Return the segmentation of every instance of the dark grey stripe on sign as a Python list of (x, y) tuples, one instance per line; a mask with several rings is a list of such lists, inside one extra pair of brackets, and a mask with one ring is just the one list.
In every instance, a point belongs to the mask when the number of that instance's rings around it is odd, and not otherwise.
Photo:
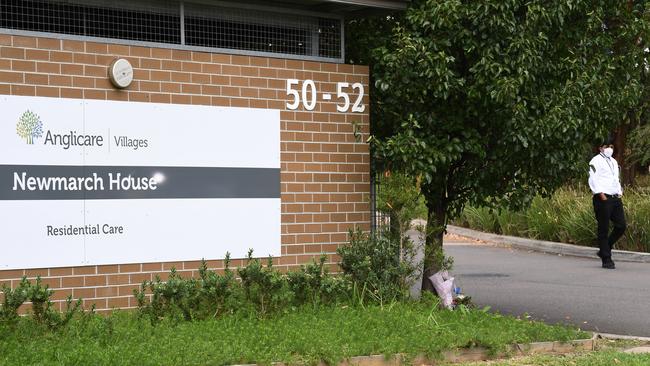
[(0, 165), (0, 200), (72, 200), (95, 199), (171, 199), (194, 198), (280, 198), (280, 169), (266, 168), (175, 167), (93, 166)]

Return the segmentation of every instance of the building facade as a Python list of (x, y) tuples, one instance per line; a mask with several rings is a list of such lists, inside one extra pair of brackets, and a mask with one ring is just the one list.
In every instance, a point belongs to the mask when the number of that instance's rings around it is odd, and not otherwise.
[[(325, 253), (334, 269), (337, 247), (347, 242), (349, 230), (358, 227), (367, 230), (370, 224), (369, 149), (365, 142), (369, 129), (368, 67), (343, 63), (343, 20), (347, 14), (405, 6), (403, 2), (351, 2), (317, 1), (289, 2), (191, 3), (164, 1), (113, 2), (3, 1), (0, 28), (0, 101), (3, 105), (0, 156), (0, 236), (0, 282), (14, 287), (24, 275), (31, 279), (38, 276), (55, 291), (54, 299), (61, 308), (66, 297), (83, 298), (85, 306), (95, 304), (98, 311), (134, 307), (133, 290), (146, 280), (166, 277), (173, 266), (182, 275), (195, 276), (203, 257), (211, 269), (222, 269), (225, 250), (233, 254), (232, 266), (242, 266), (249, 247), (259, 256), (273, 255), (275, 265), (287, 271)], [(176, 173), (187, 179), (174, 189), (121, 195), (98, 191), (98, 174), (130, 174), (139, 171), (159, 188), (172, 184)], [(176, 147), (169, 142), (189, 129), (195, 132)], [(158, 167), (172, 178), (166, 183), (150, 174)], [(193, 175), (207, 181), (205, 189), (194, 184)], [(110, 132), (121, 128), (127, 132), (122, 140)], [(123, 69), (115, 70), (116, 61), (126, 62)], [(116, 148), (129, 145), (123, 156)], [(55, 188), (41, 189), (51, 181)], [(250, 168), (253, 175), (239, 174)], [(78, 123), (76, 130), (65, 123)]]

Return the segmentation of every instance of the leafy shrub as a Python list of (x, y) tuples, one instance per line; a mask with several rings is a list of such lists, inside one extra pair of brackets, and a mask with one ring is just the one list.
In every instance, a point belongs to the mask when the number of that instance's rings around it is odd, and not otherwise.
[(592, 201), (589, 194), (585, 198), (585, 191), (568, 188), (559, 189), (552, 198), (552, 203), (555, 211), (559, 213), (559, 224), (557, 230), (557, 240), (561, 242), (590, 246), (595, 246), (596, 232), (596, 223), (594, 214)]
[(15, 321), (19, 317), (18, 310), (21, 305), (26, 301), (29, 296), (30, 282), (24, 277), (15, 289), (13, 289), (5, 284), (2, 285), (2, 290), (4, 297), (2, 307), (0, 307), (0, 321), (7, 322)]
[(53, 290), (49, 289), (49, 286), (42, 286), (40, 275), (37, 279), (34, 285), (29, 286), (27, 293), (28, 295), (28, 299), (32, 304), (32, 309), (34, 318), (37, 322), (42, 324), (49, 323), (52, 317), (52, 303), (50, 299), (53, 294)]
[(624, 202), (626, 215), (628, 226), (624, 237), (616, 244), (618, 249), (622, 249), (635, 251), (650, 252), (650, 197), (646, 194), (640, 194), (634, 191), (625, 193)]
[(71, 295), (67, 298), (65, 312), (60, 312), (54, 309), (51, 300), (53, 292), (48, 285), (43, 286), (40, 275), (33, 284), (25, 277), (22, 278), (20, 283), (13, 289), (6, 285), (2, 285), (2, 291), (4, 295), (2, 306), (0, 306), (0, 322), (15, 323), (19, 317), (19, 308), (27, 301), (31, 302), (32, 318), (37, 324), (44, 326), (50, 329), (56, 329), (67, 325), (73, 318), (77, 314), (83, 317), (94, 312), (94, 306), (88, 314), (83, 310), (81, 298), (73, 302)]
[(344, 273), (350, 277), (356, 287), (362, 293), (356, 293), (363, 299), (372, 299), (380, 302), (384, 302), (403, 299), (408, 297), (409, 279), (414, 277), (415, 268), (412, 264), (411, 242), (407, 242), (406, 246), (400, 245), (400, 241), (391, 239), (390, 235), (374, 234), (368, 234), (359, 229), (350, 232), (350, 244), (336, 249), (341, 258), (340, 265)]
[(558, 239), (558, 229), (560, 221), (558, 213), (555, 209), (556, 208), (551, 200), (537, 196), (532, 201), (530, 208), (526, 211), (528, 232), (528, 236), (532, 238), (544, 240), (557, 241)]
[(201, 286), (199, 292), (199, 305), (201, 318), (212, 317), (216, 317), (224, 313), (232, 313), (237, 310), (239, 303), (240, 290), (233, 271), (230, 268), (230, 253), (226, 253), (224, 264), (224, 271), (223, 275), (208, 270), (206, 261), (202, 261), (199, 272)]
[(498, 213), (496, 218), (500, 233), (506, 235), (516, 236), (521, 234), (527, 232), (527, 219), (525, 214), (521, 212), (517, 212), (505, 209)]
[(206, 262), (202, 260), (198, 278), (183, 278), (172, 268), (168, 279), (165, 283), (158, 277), (153, 281), (144, 281), (140, 289), (134, 291), (140, 314), (149, 318), (153, 324), (167, 317), (175, 321), (215, 318), (225, 314), (232, 314), (238, 312), (248, 315), (266, 316), (270, 314), (287, 311), (292, 306), (334, 304), (346, 301), (350, 298), (351, 286), (349, 281), (343, 277), (330, 275), (325, 265), (326, 257), (322, 256), (318, 264), (314, 261), (293, 272), (283, 274), (273, 267), (273, 259), (269, 258), (265, 267), (260, 259), (253, 258), (253, 253), (250, 249), (246, 266), (236, 269), (239, 279), (235, 276), (235, 272), (230, 267), (230, 254), (226, 253), (224, 274), (208, 270)]
[[(192, 320), (198, 307), (199, 298), (198, 295), (199, 290), (198, 282), (195, 278), (186, 279), (179, 275), (173, 267), (166, 282), (163, 282), (158, 275), (153, 281), (144, 281), (140, 290), (134, 290), (134, 294), (138, 302), (138, 306), (143, 314), (147, 315), (151, 318), (152, 322), (167, 316), (177, 319), (182, 318), (186, 320)], [(148, 302), (146, 297), (147, 289), (151, 294), (151, 298)]]
[(327, 274), (321, 280), (320, 294), (321, 304), (332, 305), (350, 302), (353, 288), (353, 284), (344, 276), (335, 276)]
[(259, 259), (252, 258), (253, 251), (249, 249), (248, 256), (248, 261), (246, 266), (238, 269), (238, 273), (241, 279), (244, 295), (249, 305), (253, 305), (258, 314), (265, 315), (271, 312), (275, 312), (286, 308), (288, 304), (292, 302), (293, 294), (289, 287), (288, 282), (286, 277), (273, 268), (272, 257), (268, 258), (267, 266), (265, 268)]
[(318, 263), (314, 261), (306, 265), (301, 265), (300, 270), (287, 273), (289, 286), (294, 295), (294, 305), (310, 304), (316, 306), (323, 304), (335, 304), (347, 300), (350, 292), (350, 287), (347, 281), (341, 277), (334, 277), (330, 275), (328, 270), (325, 266), (326, 256), (322, 254)]
[(467, 206), (461, 216), (461, 220), (466, 223), (466, 225), (472, 228), (479, 230), (491, 232), (498, 232), (498, 221), (494, 210), (484, 207), (475, 207)]

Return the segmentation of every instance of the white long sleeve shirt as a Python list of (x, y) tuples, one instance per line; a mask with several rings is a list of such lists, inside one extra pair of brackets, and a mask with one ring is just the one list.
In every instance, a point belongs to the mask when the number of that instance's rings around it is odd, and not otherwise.
[(589, 164), (589, 178), (588, 182), (593, 194), (605, 193), (611, 195), (622, 195), (622, 189), (619, 178), (619, 167), (617, 161), (613, 158), (607, 158), (604, 154), (600, 153), (592, 158)]

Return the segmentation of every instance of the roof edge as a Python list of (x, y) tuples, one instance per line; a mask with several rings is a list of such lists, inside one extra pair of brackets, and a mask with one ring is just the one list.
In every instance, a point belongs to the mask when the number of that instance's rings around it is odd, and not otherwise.
[(404, 10), (407, 6), (410, 1), (408, 0), (325, 0), (326, 2), (344, 4), (376, 8), (396, 10)]

